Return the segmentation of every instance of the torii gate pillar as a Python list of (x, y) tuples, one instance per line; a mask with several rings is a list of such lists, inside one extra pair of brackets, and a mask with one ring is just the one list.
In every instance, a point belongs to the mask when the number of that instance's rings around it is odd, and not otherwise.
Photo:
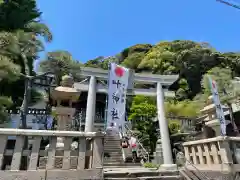
[(172, 151), (171, 147), (169, 131), (168, 126), (168, 122), (165, 116), (164, 103), (164, 95), (162, 86), (160, 82), (158, 82), (157, 85), (157, 113), (160, 130), (162, 145), (163, 157), (164, 163), (160, 166), (169, 169), (176, 169), (178, 165), (174, 164), (173, 165)]

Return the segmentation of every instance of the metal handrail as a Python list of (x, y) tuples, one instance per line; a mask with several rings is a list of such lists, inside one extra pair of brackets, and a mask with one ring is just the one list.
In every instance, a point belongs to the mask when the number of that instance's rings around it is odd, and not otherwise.
[[(144, 148), (141, 142), (136, 138), (137, 142), (141, 148), (145, 153), (146, 155), (147, 153), (147, 158), (144, 154), (144, 158), (146, 158), (148, 163), (149, 161), (150, 160), (148, 151)], [(130, 131), (131, 134), (134, 135), (133, 131), (127, 126), (129, 125), (125, 125), (125, 128), (129, 131)]]

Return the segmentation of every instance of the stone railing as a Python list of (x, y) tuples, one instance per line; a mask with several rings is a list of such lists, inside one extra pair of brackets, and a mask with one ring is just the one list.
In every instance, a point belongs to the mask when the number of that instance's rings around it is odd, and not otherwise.
[(185, 154), (186, 162), (186, 166), (191, 169), (191, 168), (195, 169), (196, 168), (200, 170), (224, 171), (228, 171), (240, 172), (240, 137), (226, 137), (221, 136), (213, 138), (205, 139), (204, 139), (193, 141), (191, 141), (183, 143)]
[[(103, 142), (104, 134), (100, 132), (92, 132), (88, 133), (72, 131), (59, 131), (37, 130), (9, 129), (0, 129), (0, 168), (1, 166), (0, 175), (0, 180), (33, 180), (31, 179), (37, 180), (78, 179), (77, 177), (81, 177), (81, 179), (103, 179)], [(64, 147), (61, 149), (56, 148), (57, 137), (64, 137)], [(15, 145), (8, 140), (8, 136), (16, 136), (16, 140)], [(49, 138), (49, 148), (45, 149), (48, 140)], [(26, 139), (28, 139), (28, 146), (26, 146)]]

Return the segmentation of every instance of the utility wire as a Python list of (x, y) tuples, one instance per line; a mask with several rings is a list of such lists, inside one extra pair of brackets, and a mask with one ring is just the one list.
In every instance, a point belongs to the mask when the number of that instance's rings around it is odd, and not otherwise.
[(224, 4), (235, 8), (240, 10), (240, 6), (226, 1), (224, 0), (216, 0), (216, 1)]

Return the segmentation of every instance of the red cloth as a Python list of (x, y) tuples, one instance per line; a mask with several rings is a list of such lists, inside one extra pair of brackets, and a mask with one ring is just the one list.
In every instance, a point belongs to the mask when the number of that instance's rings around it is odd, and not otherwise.
[(137, 146), (136, 144), (132, 144), (132, 146), (133, 148)]

